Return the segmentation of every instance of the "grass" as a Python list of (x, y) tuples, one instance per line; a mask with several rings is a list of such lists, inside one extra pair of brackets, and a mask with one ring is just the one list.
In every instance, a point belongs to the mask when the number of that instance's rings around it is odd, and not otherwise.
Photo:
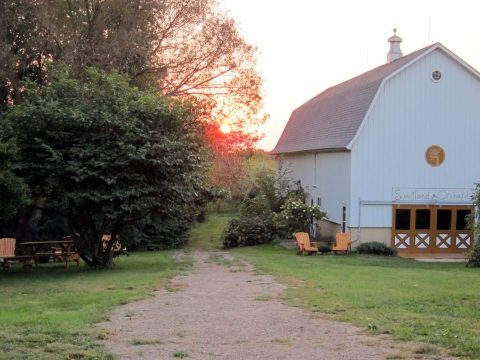
[(180, 352), (175, 352), (173, 355), (173, 357), (178, 358), (185, 358), (190, 356), (186, 353), (182, 351), (178, 351)]
[[(213, 255), (207, 260), (227, 266), (237, 265), (246, 260), (254, 264), (258, 271), (275, 275), (280, 282), (289, 285), (283, 299), (289, 304), (305, 308), (337, 320), (351, 322), (372, 333), (387, 333), (398, 339), (423, 342), (416, 350), (416, 354), (437, 354), (437, 346), (448, 349), (451, 354), (480, 360), (480, 269), (465, 268), (462, 264), (422, 263), (404, 259), (354, 255), (350, 256), (295, 256), (293, 251), (270, 246), (259, 246), (232, 250), (233, 260)], [(94, 324), (107, 319), (110, 311), (116, 306), (152, 295), (153, 290), (167, 286), (168, 279), (190, 267), (192, 259), (187, 255), (175, 256), (173, 251), (138, 253), (117, 259), (115, 270), (94, 271), (75, 266), (65, 269), (59, 264), (40, 265), (27, 274), (17, 266), (11, 273), (0, 273), (0, 281), (3, 300), (0, 313), (0, 359), (113, 359), (97, 341), (112, 335), (93, 329)], [(232, 214), (218, 214), (209, 216), (209, 221), (194, 228), (191, 233), (192, 239), (191, 246), (208, 250), (220, 249), (223, 229), (231, 218)], [(161, 344), (161, 340), (135, 339), (134, 345)], [(180, 351), (171, 355), (178, 358), (188, 357), (187, 353)], [(273, 341), (288, 344), (283, 338)], [(271, 300), (258, 296), (257, 301)]]
[(226, 214), (213, 214), (208, 216), (208, 221), (200, 224), (191, 230), (191, 239), (190, 246), (200, 248), (207, 250), (217, 250), (222, 248), (222, 234), (229, 221), (233, 218), (233, 214), (228, 213)]
[(382, 333), (391, 334), (396, 339), (417, 341), (427, 344), (417, 350), (422, 353), (434, 353), (434, 347), (427, 345), (439, 346), (447, 349), (452, 355), (480, 359), (480, 269), (465, 268), (464, 264), (432, 263), (422, 263), (407, 259), (362, 255), (301, 257), (295, 255), (294, 251), (268, 246), (260, 246), (233, 250), (233, 254), (254, 264), (259, 272), (273, 274), (281, 282), (289, 286), (283, 298), (288, 304), (305, 308), (315, 312), (323, 313), (332, 319), (354, 323), (372, 333)]
[(97, 340), (106, 338), (110, 335), (94, 330), (93, 325), (108, 318), (109, 313), (115, 306), (150, 296), (154, 290), (165, 285), (169, 278), (190, 267), (191, 259), (183, 256), (181, 260), (175, 259), (173, 250), (162, 252), (135, 253), (130, 256), (117, 258), (115, 270), (91, 270), (81, 267), (72, 266), (66, 270), (61, 264), (51, 264), (41, 265), (30, 272), (24, 272), (18, 265), (9, 273), (0, 273), (2, 300), (0, 316), (0, 359), (112, 359), (111, 355), (107, 353)]
[(158, 339), (149, 340), (147, 339), (134, 339), (132, 342), (132, 344), (137, 346), (144, 345), (158, 345), (163, 344), (163, 341)]

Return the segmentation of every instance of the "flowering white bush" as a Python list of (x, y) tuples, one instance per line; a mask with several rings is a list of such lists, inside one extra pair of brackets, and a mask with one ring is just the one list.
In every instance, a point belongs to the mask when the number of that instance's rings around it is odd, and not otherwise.
[(312, 225), (315, 220), (320, 220), (326, 218), (326, 212), (316, 205), (308, 205), (299, 199), (293, 198), (289, 198), (285, 204), (281, 206), (281, 212), (274, 215), (275, 227), (286, 234), (292, 234), (293, 232), (302, 231), (309, 232)]

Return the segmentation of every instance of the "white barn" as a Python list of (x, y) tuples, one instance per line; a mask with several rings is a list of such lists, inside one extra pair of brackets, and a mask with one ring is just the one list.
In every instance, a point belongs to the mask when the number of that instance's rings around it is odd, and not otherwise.
[(475, 184), (480, 181), (480, 74), (439, 42), (403, 57), (400, 48), (401, 39), (395, 34), (389, 39), (390, 49), (385, 64), (326, 90), (294, 110), (273, 152), (289, 170), (292, 178), (300, 180), (309, 195), (309, 202), (319, 204), (328, 212), (329, 220), (322, 225), (322, 236), (331, 236), (342, 230), (351, 231), (354, 244), (369, 241), (379, 241), (396, 248), (404, 255), (433, 255), (466, 252), (472, 246), (473, 235), (466, 225), (465, 216), (473, 212), (472, 197)]

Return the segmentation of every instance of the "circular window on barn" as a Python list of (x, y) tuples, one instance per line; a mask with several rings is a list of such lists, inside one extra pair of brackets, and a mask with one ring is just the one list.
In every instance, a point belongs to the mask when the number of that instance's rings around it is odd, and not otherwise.
[(442, 77), (442, 73), (438, 70), (436, 70), (432, 72), (431, 76), (433, 81), (436, 82), (440, 81)]
[(427, 149), (425, 154), (425, 158), (428, 164), (434, 167), (440, 166), (444, 161), (445, 159), (445, 153), (443, 149), (440, 146), (436, 145), (432, 145)]

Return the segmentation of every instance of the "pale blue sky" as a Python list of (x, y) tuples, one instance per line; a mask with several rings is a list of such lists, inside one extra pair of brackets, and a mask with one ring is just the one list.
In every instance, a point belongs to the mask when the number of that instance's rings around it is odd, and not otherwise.
[(472, 0), (445, 1), (421, 0), (386, 1), (376, 0), (338, 0), (332, 1), (310, 0), (221, 0), (221, 9), (228, 9), (232, 17), (237, 20), (241, 32), (247, 41), (259, 48), (258, 67), (264, 78), (265, 111), (271, 115), (270, 119), (260, 130), (267, 135), (260, 145), (270, 151), (275, 145), (292, 111), (299, 106), (328, 87), (385, 63), (389, 47), (387, 40), (395, 26), (398, 30), (397, 35), (403, 38), (402, 48), (404, 55), (435, 42), (440, 42), (476, 69), (480, 71), (480, 25), (479, 18), (480, 2)]

